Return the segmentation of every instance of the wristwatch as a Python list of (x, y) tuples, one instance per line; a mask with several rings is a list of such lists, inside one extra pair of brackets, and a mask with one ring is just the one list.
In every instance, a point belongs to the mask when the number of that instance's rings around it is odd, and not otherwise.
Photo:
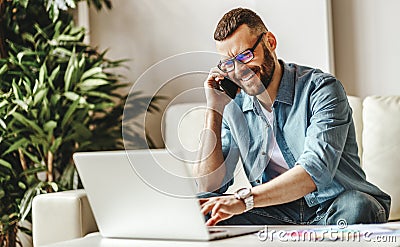
[(242, 200), (245, 204), (246, 208), (244, 212), (251, 210), (253, 207), (254, 209), (254, 199), (250, 188), (242, 188), (238, 190), (234, 193), (235, 198), (239, 200)]

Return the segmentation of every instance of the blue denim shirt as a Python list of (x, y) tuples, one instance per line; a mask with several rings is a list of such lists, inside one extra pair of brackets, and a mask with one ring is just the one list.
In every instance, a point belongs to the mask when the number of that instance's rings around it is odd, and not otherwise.
[(283, 68), (283, 73), (277, 96), (273, 104), (274, 122), (270, 124), (262, 113), (257, 99), (242, 92), (230, 103), (225, 107), (222, 128), (222, 149), (225, 159), (227, 171), (223, 185), (219, 192), (225, 192), (233, 182), (233, 174), (239, 157), (241, 158), (245, 172), (252, 186), (267, 182), (265, 172), (271, 155), (269, 145), (269, 138), (275, 137), (282, 154), (290, 169), (297, 165), (301, 165), (311, 177), (316, 185), (316, 190), (304, 197), (309, 207), (320, 204), (335, 198), (345, 190), (358, 190), (374, 196), (386, 210), (387, 216), (390, 208), (390, 197), (372, 184), (366, 181), (366, 176), (360, 166), (355, 130), (352, 115), (352, 110), (349, 105), (345, 91), (341, 83), (333, 76), (319, 70), (294, 64), (288, 64), (280, 61)]

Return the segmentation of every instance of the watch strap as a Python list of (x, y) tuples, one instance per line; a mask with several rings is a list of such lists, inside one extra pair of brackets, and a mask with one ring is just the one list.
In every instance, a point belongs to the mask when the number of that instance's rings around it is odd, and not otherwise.
[[(245, 206), (246, 207), (244, 212), (251, 210), (253, 207), (254, 209), (254, 198), (251, 192), (251, 188), (242, 188), (238, 190), (234, 193), (236, 199), (241, 200), (244, 202)], [(244, 190), (248, 190), (249, 191), (248, 194), (244, 195), (243, 195), (240, 193)]]
[(245, 204), (246, 207), (245, 212), (250, 210), (254, 208), (254, 199), (253, 195), (251, 195), (243, 200)]

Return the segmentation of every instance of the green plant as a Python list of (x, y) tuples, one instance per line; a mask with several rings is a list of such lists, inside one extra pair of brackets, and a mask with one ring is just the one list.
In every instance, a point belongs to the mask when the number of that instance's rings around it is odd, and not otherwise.
[[(0, 35), (0, 42), (2, 54), (0, 61), (0, 229), (0, 246), (15, 246), (19, 244), (16, 234), (17, 230), (30, 231), (19, 226), (19, 222), (30, 218), (30, 208), (33, 197), (38, 194), (61, 190), (78, 188), (79, 180), (72, 159), (72, 154), (77, 151), (123, 149), (121, 134), (122, 114), (126, 99), (120, 92), (120, 88), (126, 86), (117, 82), (122, 78), (112, 72), (112, 68), (122, 66), (123, 61), (111, 61), (105, 58), (105, 53), (100, 53), (82, 42), (86, 31), (74, 25), (71, 14), (63, 10), (68, 6), (73, 7), (75, 3), (71, 0), (59, 1), (49, 0), (45, 1), (11, 0), (5, 2), (0, 0), (0, 13), (4, 14), (0, 23), (3, 27), (3, 31)], [(132, 102), (129, 107), (136, 108), (132, 117), (147, 110), (153, 111), (159, 109), (153, 104), (144, 108)], [(104, 4), (111, 8), (109, 0), (90, 0), (98, 9)], [(137, 95), (137, 102), (145, 101), (148, 97)]]

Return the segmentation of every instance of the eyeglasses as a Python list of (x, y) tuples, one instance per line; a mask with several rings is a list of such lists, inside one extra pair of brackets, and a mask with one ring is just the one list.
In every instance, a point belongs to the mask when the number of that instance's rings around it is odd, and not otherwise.
[(224, 60), (219, 62), (218, 67), (220, 70), (226, 73), (233, 71), (235, 67), (235, 60), (239, 61), (241, 63), (245, 64), (251, 61), (254, 57), (254, 51), (262, 39), (262, 38), (265, 33), (262, 33), (258, 38), (256, 42), (253, 47), (242, 52), (232, 58)]

